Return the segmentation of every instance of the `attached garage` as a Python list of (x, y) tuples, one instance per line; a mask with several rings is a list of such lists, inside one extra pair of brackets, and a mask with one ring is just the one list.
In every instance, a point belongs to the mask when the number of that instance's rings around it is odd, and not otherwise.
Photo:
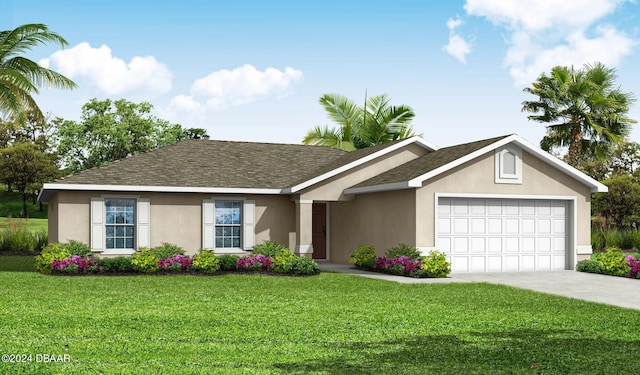
[(571, 255), (567, 250), (571, 248), (571, 222), (572, 201), (565, 199), (511, 199), (464, 197), (439, 197), (437, 205), (436, 247), (447, 254), (450, 259), (453, 272), (477, 272), (540, 271), (562, 269), (570, 269), (572, 262)]

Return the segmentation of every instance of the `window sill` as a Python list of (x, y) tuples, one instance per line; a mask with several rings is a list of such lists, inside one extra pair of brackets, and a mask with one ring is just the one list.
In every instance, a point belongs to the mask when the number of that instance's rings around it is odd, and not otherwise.
[(129, 256), (135, 253), (137, 251), (133, 249), (108, 249), (106, 250), (92, 250), (96, 253), (100, 255), (104, 255), (125, 256)]

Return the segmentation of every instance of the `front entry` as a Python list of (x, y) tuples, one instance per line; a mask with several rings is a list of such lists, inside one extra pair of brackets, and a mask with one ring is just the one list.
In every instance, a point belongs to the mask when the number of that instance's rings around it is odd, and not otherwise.
[(326, 215), (327, 203), (313, 203), (312, 210), (312, 237), (313, 253), (312, 255), (313, 259), (327, 259), (326, 246), (326, 234), (327, 230), (326, 225)]

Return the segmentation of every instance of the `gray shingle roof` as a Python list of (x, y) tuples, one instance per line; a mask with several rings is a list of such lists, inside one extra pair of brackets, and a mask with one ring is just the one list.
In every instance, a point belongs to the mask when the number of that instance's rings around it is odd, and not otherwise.
[(323, 168), (348, 153), (344, 151), (322, 146), (203, 140), (187, 140), (77, 173), (54, 181), (54, 183), (73, 184), (148, 186), (197, 187), (252, 188), (279, 189), (291, 186), (305, 176)]
[(424, 155), (416, 159), (410, 161), (395, 168), (353, 186), (354, 188), (372, 186), (395, 183), (405, 182), (434, 170), (469, 154), (492, 144), (507, 137), (509, 135), (458, 145), (442, 148)]

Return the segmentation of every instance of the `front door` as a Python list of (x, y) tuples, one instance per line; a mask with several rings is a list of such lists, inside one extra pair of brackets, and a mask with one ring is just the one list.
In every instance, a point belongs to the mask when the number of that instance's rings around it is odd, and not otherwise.
[(312, 231), (313, 259), (326, 259), (326, 203), (313, 203), (312, 210)]

